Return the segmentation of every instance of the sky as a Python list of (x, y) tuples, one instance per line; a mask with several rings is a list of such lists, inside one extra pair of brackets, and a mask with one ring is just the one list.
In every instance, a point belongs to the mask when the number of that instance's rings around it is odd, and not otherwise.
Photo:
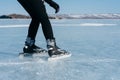
[[(85, 14), (100, 13), (120, 13), (120, 0), (53, 0), (56, 2), (60, 5), (60, 10), (59, 14)], [(17, 13), (20, 14), (27, 14), (27, 13), (21, 6), (17, 1), (18, 0), (0, 0), (0, 15), (7, 14)], [(54, 14), (54, 9), (52, 8), (47, 4), (46, 5), (45, 3), (48, 14)]]

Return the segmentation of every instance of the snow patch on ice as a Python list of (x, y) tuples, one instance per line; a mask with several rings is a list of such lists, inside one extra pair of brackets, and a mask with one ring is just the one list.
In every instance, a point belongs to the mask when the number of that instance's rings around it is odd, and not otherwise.
[(98, 23), (84, 23), (80, 25), (83, 26), (114, 26), (118, 24), (110, 24)]
[[(67, 23), (69, 24), (51, 24), (54, 26), (71, 26), (69, 27), (74, 26), (116, 26), (118, 24), (113, 24), (105, 23), (107, 24), (103, 23), (81, 23), (71, 24)], [(21, 27), (26, 27), (30, 26), (26, 24), (23, 24), (19, 25), (1, 25), (0, 28), (8, 28)]]
[(21, 27), (28, 27), (29, 25), (22, 24), (20, 25), (1, 25), (0, 28), (8, 28)]
[(112, 24), (106, 23), (108, 24), (102, 23), (83, 23), (77, 24), (79, 23), (75, 24), (53, 24), (53, 26), (116, 26), (118, 24)]

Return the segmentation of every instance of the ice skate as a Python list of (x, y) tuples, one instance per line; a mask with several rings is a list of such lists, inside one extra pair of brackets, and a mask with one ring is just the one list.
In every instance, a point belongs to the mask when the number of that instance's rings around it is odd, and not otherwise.
[(23, 49), (23, 52), (18, 55), (27, 56), (33, 56), (34, 54), (34, 56), (43, 54), (47, 53), (47, 50), (44, 49), (35, 45), (35, 43), (34, 45), (35, 41), (28, 38), (27, 39), (25, 43), (25, 45)]
[(53, 39), (50, 40), (49, 38), (47, 41), (47, 45), (48, 53), (50, 57), (50, 58), (47, 59), (50, 60), (54, 60), (66, 58), (71, 56), (71, 54), (65, 50), (60, 49), (56, 44), (55, 40)]

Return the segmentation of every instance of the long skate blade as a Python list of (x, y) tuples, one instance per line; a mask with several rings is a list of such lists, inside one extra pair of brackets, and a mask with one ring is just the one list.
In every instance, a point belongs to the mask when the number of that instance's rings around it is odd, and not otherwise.
[(48, 58), (48, 61), (52, 61), (62, 59), (70, 57), (72, 54), (68, 54), (66, 55), (58, 55), (51, 57)]
[(42, 52), (40, 53), (36, 53), (32, 54), (33, 57), (37, 57), (46, 56), (49, 54), (46, 52)]
[(25, 53), (21, 52), (20, 54), (19, 52), (19, 58), (22, 59), (25, 57), (32, 57), (33, 54)]
[(19, 58), (22, 59), (25, 57), (30, 57), (31, 58), (38, 57), (42, 56), (40, 57), (45, 56), (47, 56), (47, 52), (35, 53), (27, 53), (21, 52), (23, 53), (19, 53)]

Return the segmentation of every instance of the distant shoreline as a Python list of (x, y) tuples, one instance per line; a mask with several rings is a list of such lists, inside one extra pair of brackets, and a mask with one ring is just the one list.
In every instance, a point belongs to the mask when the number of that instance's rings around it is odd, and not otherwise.
[[(120, 14), (113, 14), (107, 13), (109, 14), (56, 14), (58, 15), (51, 14), (49, 15), (49, 19), (120, 19)], [(26, 15), (20, 14), (10, 14), (8, 15), (0, 15), (0, 19), (31, 19), (31, 17)]]

